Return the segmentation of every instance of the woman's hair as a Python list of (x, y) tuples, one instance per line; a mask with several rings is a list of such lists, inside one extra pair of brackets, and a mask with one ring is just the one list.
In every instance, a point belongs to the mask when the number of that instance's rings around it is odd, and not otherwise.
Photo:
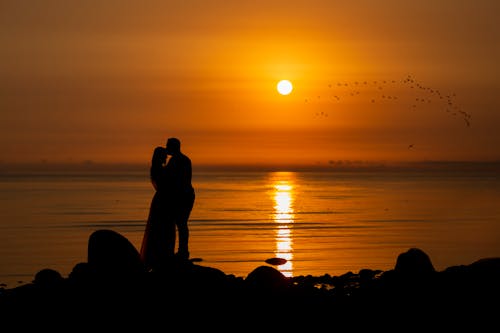
[(159, 146), (154, 149), (154, 150), (151, 163), (151, 166), (160, 166), (165, 163), (167, 155), (166, 150), (164, 147)]
[(150, 177), (152, 182), (155, 187), (156, 188), (160, 180), (162, 169), (163, 166), (166, 161), (167, 155), (166, 149), (160, 146), (155, 148), (153, 153), (150, 170)]

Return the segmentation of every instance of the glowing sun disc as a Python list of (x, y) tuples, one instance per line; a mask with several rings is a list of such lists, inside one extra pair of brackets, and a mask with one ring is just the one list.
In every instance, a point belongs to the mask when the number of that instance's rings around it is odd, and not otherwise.
[(282, 95), (286, 95), (290, 94), (293, 88), (292, 84), (290, 81), (286, 80), (282, 80), (278, 82), (277, 87), (278, 92)]

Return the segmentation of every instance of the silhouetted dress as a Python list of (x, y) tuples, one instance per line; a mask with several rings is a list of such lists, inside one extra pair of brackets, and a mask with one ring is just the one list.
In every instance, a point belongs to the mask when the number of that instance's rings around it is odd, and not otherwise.
[(151, 180), (155, 191), (150, 205), (150, 209), (142, 242), (140, 252), (141, 258), (147, 270), (156, 270), (160, 269), (170, 262), (174, 256), (176, 233), (175, 224), (172, 218), (169, 196), (167, 178), (164, 166), (166, 159), (166, 153), (164, 147), (158, 147), (154, 150), (150, 172)]

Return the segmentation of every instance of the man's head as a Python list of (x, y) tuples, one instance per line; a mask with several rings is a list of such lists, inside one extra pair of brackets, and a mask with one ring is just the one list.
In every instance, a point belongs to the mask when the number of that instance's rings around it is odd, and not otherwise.
[(168, 154), (174, 154), (180, 152), (180, 146), (181, 144), (179, 139), (177, 138), (171, 137), (173, 138), (168, 138), (166, 145), (166, 149)]

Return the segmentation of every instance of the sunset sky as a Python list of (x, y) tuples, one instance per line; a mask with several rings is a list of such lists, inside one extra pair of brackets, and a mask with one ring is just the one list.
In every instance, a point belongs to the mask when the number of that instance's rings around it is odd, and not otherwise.
[[(188, 0), (184, 1), (0, 0), (0, 163), (50, 162), (57, 163), (148, 163), (154, 146), (163, 145), (169, 136), (181, 138), (183, 150), (196, 165), (231, 164), (326, 165), (342, 161), (500, 160), (500, 2), (495, 0), (349, 1), (316, 0), (294, 1), (222, 1)], [(283, 96), (277, 92), (276, 85), (282, 78), (293, 83), (293, 93)]]

